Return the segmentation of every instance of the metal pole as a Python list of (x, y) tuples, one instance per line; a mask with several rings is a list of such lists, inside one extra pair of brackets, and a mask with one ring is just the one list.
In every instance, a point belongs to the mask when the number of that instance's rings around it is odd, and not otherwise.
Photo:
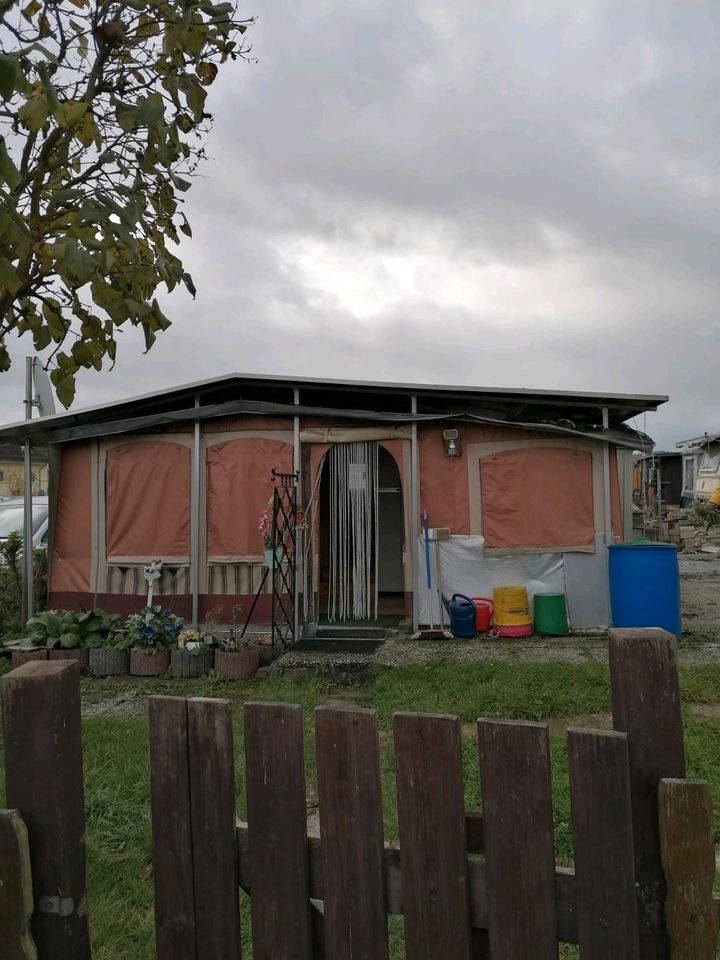
[[(22, 608), (24, 624), (32, 617), (34, 605), (33, 576), (32, 485), (32, 459), (31, 440), (27, 438), (24, 444), (24, 512), (23, 535), (23, 599)], [(25, 397), (25, 420), (32, 419), (33, 358), (27, 356), (26, 362)]]
[[(195, 420), (194, 428), (191, 486), (191, 582), (192, 604), (192, 628), (197, 628), (199, 620), (200, 552), (200, 513), (201, 445), (200, 420)], [(200, 405), (200, 398), (196, 395), (194, 404), (197, 409)]]
[[(603, 441), (603, 493), (604, 515), (604, 538), (606, 549), (606, 569), (609, 562), (609, 552), (608, 547), (613, 543), (612, 532), (611, 501), (610, 470), (610, 460), (609, 441), (605, 435)], [(609, 428), (609, 413), (608, 408), (602, 408), (602, 423), (604, 434)], [(609, 583), (608, 579), (608, 588), (606, 596), (607, 620), (608, 625), (612, 623), (612, 616), (610, 602)]]
[[(300, 581), (304, 567), (303, 531), (298, 529), (294, 520), (295, 544), (295, 554), (293, 561), (295, 566), (294, 587), (294, 638), (296, 643), (299, 638), (300, 613), (299, 609)], [(300, 431), (300, 415), (295, 415), (293, 419), (293, 468), (296, 475), (295, 500), (295, 508), (302, 507), (302, 483), (301, 460)], [(293, 392), (294, 405), (299, 406), (300, 402), (300, 391), (296, 388)]]
[(656, 492), (658, 523), (658, 542), (663, 542), (663, 507), (662, 484), (662, 477), (661, 458), (656, 458)]
[[(613, 543), (611, 507), (610, 453), (609, 448), (609, 441), (604, 438), (603, 453), (603, 488), (604, 510), (605, 543), (608, 545)], [(607, 408), (603, 408), (602, 415), (603, 431), (607, 431), (609, 427), (609, 414)]]
[[(419, 589), (418, 560), (417, 556), (419, 531), (419, 468), (418, 445), (417, 423), (414, 419), (411, 426), (411, 500), (410, 543), (410, 559), (413, 591), (412, 598), (413, 624), (413, 632), (417, 633), (419, 629)], [(417, 415), (417, 396), (411, 395), (411, 411), (412, 415)]]

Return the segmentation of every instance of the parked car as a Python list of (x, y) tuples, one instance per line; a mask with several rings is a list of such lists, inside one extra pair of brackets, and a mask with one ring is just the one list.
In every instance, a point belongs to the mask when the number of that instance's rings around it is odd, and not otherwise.
[[(16, 530), (22, 538), (24, 521), (24, 501), (22, 497), (11, 497), (0, 500), (0, 542), (6, 539)], [(32, 510), (33, 516), (33, 548), (37, 548), (46, 542), (48, 533), (49, 511), (49, 504), (48, 497), (34, 497)]]

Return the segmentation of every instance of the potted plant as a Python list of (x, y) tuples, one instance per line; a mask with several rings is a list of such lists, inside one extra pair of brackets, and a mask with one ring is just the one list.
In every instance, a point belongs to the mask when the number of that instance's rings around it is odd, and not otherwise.
[(159, 605), (145, 607), (141, 613), (133, 614), (127, 619), (125, 626), (125, 635), (130, 648), (130, 674), (137, 676), (159, 676), (168, 670), (170, 663), (170, 647), (175, 644), (183, 624), (183, 619)]
[(181, 630), (177, 638), (178, 648), (171, 650), (170, 659), (170, 675), (177, 679), (202, 676), (206, 674), (213, 668), (214, 654), (213, 646), (208, 643), (204, 634), (194, 629)]
[(259, 647), (252, 641), (238, 641), (232, 636), (221, 641), (215, 657), (215, 668), (221, 679), (248, 679), (256, 673), (261, 664), (261, 657)]

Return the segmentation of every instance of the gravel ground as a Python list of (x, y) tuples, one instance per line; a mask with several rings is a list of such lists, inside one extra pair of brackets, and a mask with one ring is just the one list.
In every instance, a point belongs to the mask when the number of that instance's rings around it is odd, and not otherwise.
[[(304, 669), (335, 668), (346, 671), (361, 670), (371, 665), (396, 666), (431, 662), (441, 659), (450, 659), (462, 662), (502, 661), (582, 663), (588, 661), (605, 661), (607, 657), (607, 634), (602, 632), (553, 638), (535, 636), (525, 640), (498, 640), (478, 639), (470, 641), (413, 641), (406, 635), (390, 632), (385, 642), (374, 655), (350, 654), (287, 653), (280, 662), (281, 669)], [(679, 650), (679, 662), (687, 664), (720, 662), (720, 560), (698, 554), (680, 558), (682, 604), (683, 608), (683, 635)]]

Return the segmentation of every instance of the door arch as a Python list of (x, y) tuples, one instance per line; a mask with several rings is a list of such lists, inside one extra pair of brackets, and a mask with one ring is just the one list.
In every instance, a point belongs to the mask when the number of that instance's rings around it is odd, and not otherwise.
[[(404, 614), (403, 550), (404, 542), (404, 507), (401, 475), (394, 456), (375, 440), (358, 443), (338, 443), (329, 448), (323, 459), (319, 493), (319, 571), (318, 582), (320, 619), (334, 621), (376, 619), (378, 614)], [(359, 571), (356, 559), (371, 561)], [(363, 500), (365, 508), (357, 500)]]

